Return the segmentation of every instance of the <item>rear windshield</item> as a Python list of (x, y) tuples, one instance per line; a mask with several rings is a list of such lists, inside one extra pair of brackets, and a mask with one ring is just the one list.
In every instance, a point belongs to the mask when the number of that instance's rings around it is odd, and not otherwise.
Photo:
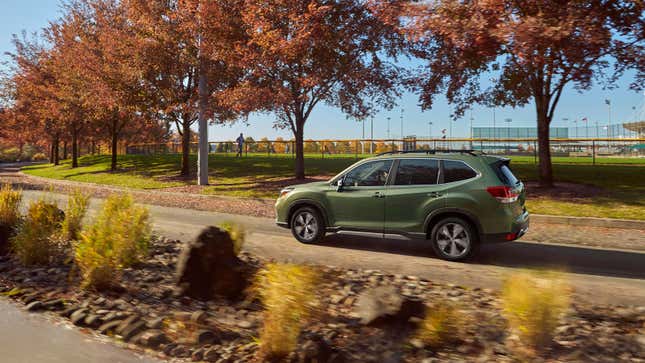
[(512, 186), (519, 184), (519, 181), (513, 173), (509, 166), (508, 165), (504, 163), (500, 163), (498, 169), (499, 171), (499, 175), (502, 182), (507, 185)]

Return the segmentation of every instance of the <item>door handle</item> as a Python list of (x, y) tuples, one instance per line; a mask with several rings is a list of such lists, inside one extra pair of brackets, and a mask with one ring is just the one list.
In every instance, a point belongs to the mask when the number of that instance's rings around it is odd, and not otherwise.
[(380, 192), (375, 192), (373, 196), (373, 197), (378, 198), (384, 198), (385, 196), (386, 195)]
[(442, 194), (438, 192), (432, 192), (428, 193), (428, 196), (433, 197), (433, 198), (440, 197)]

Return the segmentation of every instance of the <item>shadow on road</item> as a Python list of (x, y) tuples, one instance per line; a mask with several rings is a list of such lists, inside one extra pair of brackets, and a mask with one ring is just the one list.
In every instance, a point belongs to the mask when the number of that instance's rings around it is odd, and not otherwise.
[[(518, 268), (547, 268), (564, 270), (572, 273), (640, 279), (645, 279), (645, 253), (604, 250), (572, 246), (550, 245), (517, 241), (515, 242), (484, 245), (477, 256), (466, 263)], [(356, 249), (422, 257), (436, 258), (427, 242), (419, 241), (383, 240), (349, 236), (329, 235), (320, 245), (331, 247)]]

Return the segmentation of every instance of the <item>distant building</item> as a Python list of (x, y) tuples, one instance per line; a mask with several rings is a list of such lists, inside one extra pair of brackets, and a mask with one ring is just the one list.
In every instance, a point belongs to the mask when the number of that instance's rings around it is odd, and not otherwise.
[(645, 121), (637, 121), (639, 122), (624, 123), (622, 124), (624, 128), (634, 133), (637, 138), (645, 138)]

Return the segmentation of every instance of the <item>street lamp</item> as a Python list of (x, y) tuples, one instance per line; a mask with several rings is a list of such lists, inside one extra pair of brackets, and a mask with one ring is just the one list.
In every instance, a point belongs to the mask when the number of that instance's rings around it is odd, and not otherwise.
[(507, 147), (507, 152), (510, 153), (510, 140), (508, 140), (508, 138), (510, 138), (510, 122), (511, 124), (512, 120), (511, 118), (506, 118), (504, 121), (509, 124), (509, 125), (507, 128)]
[(373, 141), (374, 137), (373, 132), (374, 131), (373, 126), (374, 116), (371, 117), (370, 132), (370, 154), (373, 154)]
[(611, 116), (611, 103), (610, 99), (605, 99), (605, 104), (607, 105), (608, 109), (608, 129), (609, 137), (610, 139), (613, 133), (612, 131)]

